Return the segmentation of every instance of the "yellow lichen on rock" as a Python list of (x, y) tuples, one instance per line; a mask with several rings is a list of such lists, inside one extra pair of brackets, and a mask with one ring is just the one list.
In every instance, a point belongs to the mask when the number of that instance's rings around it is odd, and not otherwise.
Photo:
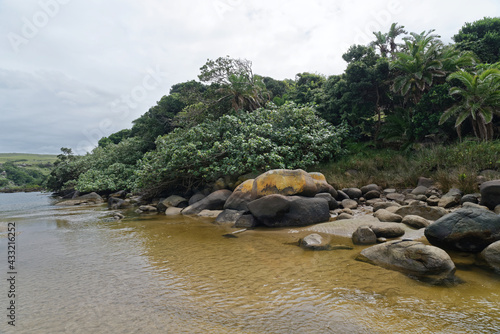
[(299, 169), (293, 170), (278, 169), (274, 170), (271, 170), (257, 177), (253, 182), (252, 197), (257, 198), (269, 195), (276, 194), (287, 196), (297, 195), (308, 196), (314, 196), (318, 191), (315, 181), (311, 175), (303, 170)]

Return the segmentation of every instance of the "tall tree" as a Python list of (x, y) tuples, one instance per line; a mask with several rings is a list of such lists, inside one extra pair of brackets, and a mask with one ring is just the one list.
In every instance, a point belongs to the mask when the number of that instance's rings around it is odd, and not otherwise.
[(398, 45), (396, 42), (397, 37), (403, 34), (407, 33), (408, 32), (404, 30), (404, 26), (399, 26), (398, 23), (392, 23), (389, 31), (387, 35), (387, 39), (390, 49), (389, 49), (391, 56), (392, 59), (395, 59), (396, 55)]
[(207, 60), (206, 64), (200, 68), (201, 74), (198, 76), (200, 81), (219, 85), (219, 92), (222, 96), (215, 103), (223, 102), (225, 100), (230, 100), (232, 107), (236, 110), (243, 109), (241, 110), (251, 111), (264, 106), (266, 102), (270, 100), (270, 95), (267, 91), (262, 77), (253, 73), (252, 68), (252, 62), (245, 59), (235, 59), (228, 57), (221, 57), (215, 60)]
[(393, 92), (398, 93), (404, 97), (406, 101), (410, 100), (416, 105), (422, 96), (433, 84), (435, 79), (440, 77), (444, 77), (445, 73), (440, 55), (443, 46), (442, 42), (437, 38), (440, 36), (432, 34), (433, 30), (420, 33), (422, 34), (411, 33), (409, 37), (404, 38), (405, 44), (402, 52), (396, 53), (397, 57), (391, 64), (391, 69), (394, 73), (395, 77), (391, 88)]
[(493, 115), (498, 112), (500, 105), (500, 70), (497, 68), (489, 68), (484, 70), (480, 69), (477, 73), (470, 73), (462, 70), (448, 75), (448, 81), (457, 80), (463, 85), (459, 87), (457, 86), (450, 88), (450, 95), (459, 97), (459, 101), (453, 106), (445, 111), (440, 119), (440, 124), (443, 123), (452, 116), (457, 116), (455, 126), (460, 136), (460, 126), (467, 118), (471, 119), (475, 135), (482, 140), (488, 140), (493, 138), (493, 128), (492, 123)]

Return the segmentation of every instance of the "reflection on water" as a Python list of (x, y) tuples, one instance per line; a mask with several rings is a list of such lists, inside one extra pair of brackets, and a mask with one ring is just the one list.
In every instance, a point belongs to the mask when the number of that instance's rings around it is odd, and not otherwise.
[[(0, 203), (25, 201), (12, 210), (0, 205), (0, 222), (15, 221), (20, 233), (18, 237), (19, 296), (18, 325), (13, 332), (4, 321), (0, 324), (0, 332), (15, 333), (412, 333), (490, 333), (500, 331), (500, 281), (497, 275), (468, 266), (461, 267), (456, 273), (465, 283), (455, 287), (435, 287), (410, 279), (404, 275), (353, 260), (361, 249), (318, 252), (305, 251), (295, 245), (301, 234), (272, 230), (246, 231), (234, 239), (221, 237), (230, 230), (206, 220), (180, 217), (151, 216), (131, 218), (118, 222), (108, 221), (109, 212), (102, 207), (60, 208), (51, 206), (47, 196), (38, 194), (15, 194), (16, 200), (0, 194)], [(0, 238), (0, 255), (6, 251), (6, 238)], [(339, 238), (335, 243), (351, 245), (349, 240)], [(2, 279), (0, 296), (5, 296), (6, 286)], [(4, 274), (6, 264), (0, 263)]]

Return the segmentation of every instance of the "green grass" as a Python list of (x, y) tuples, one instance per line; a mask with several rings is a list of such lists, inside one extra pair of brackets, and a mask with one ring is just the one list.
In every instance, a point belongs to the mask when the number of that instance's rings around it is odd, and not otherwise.
[(388, 149), (375, 149), (360, 144), (350, 145), (348, 154), (336, 161), (317, 166), (316, 170), (322, 172), (330, 183), (339, 189), (350, 187), (359, 187), (369, 184), (374, 183), (385, 188), (393, 188), (402, 189), (415, 187), (420, 176), (432, 178), (443, 191), (447, 191), (453, 187), (457, 187), (466, 193), (473, 193), (478, 192), (478, 180), (500, 179), (500, 141), (482, 142), (471, 140), (446, 146), (440, 145), (425, 147), (423, 146), (409, 153), (405, 153)]
[(0, 153), (0, 164), (9, 161), (11, 161), (15, 163), (32, 165), (41, 164), (52, 163), (56, 161), (57, 157), (56, 155), (36, 154), (14, 153)]

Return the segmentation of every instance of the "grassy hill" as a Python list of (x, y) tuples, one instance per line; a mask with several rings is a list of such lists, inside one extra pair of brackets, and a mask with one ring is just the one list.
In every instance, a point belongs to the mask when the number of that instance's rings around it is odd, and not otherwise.
[(36, 154), (16, 153), (0, 153), (0, 164), (4, 163), (8, 161), (11, 161), (17, 164), (22, 164), (33, 165), (51, 163), (55, 162), (57, 159), (57, 155)]

